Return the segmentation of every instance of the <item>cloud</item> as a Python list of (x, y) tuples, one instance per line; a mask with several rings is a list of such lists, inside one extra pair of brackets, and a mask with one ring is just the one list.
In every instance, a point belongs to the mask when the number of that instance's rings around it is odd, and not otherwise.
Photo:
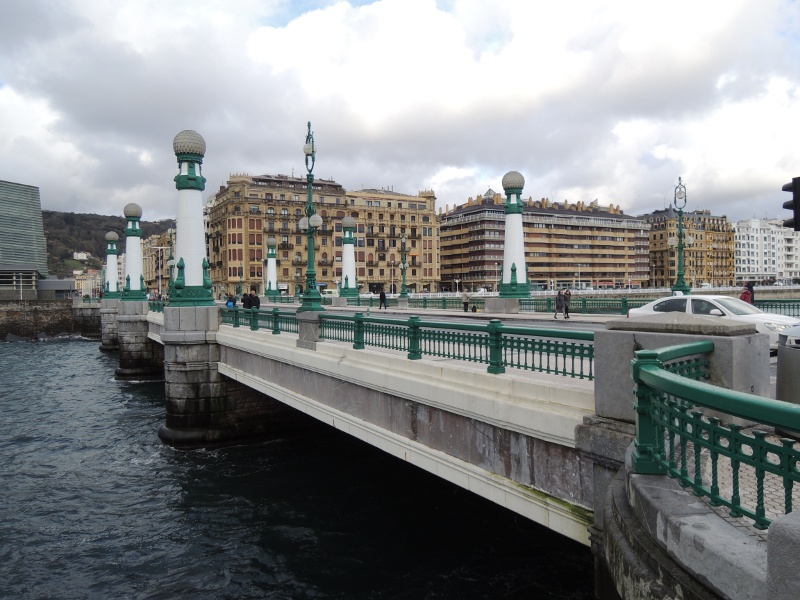
[(687, 2), (550, 3), (495, 0), (272, 1), (242, 0), (234, 10), (221, 1), (53, 2), (29, 0), (3, 4), (0, 19), (0, 178), (41, 186), (44, 208), (119, 214), (126, 202), (138, 202), (152, 219), (175, 216), (173, 136), (182, 129), (196, 129), (208, 142), (204, 168), (209, 194), (233, 172), (303, 174), (302, 148), (309, 119), (319, 146), (316, 175), (334, 178), (348, 188), (385, 187), (411, 194), (433, 187), (441, 206), (459, 204), (491, 187), (500, 192), (503, 173), (518, 169), (526, 178), (525, 197), (614, 202), (633, 215), (663, 206), (680, 175), (688, 185), (690, 208), (706, 208), (734, 219), (750, 217), (754, 206), (776, 217), (784, 200), (779, 187), (799, 172), (800, 150), (791, 137), (800, 95), (800, 17), (790, 0)]

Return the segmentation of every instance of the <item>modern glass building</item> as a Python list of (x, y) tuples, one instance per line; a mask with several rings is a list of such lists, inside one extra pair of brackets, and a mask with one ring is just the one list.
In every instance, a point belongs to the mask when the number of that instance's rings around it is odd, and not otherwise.
[(0, 180), (0, 296), (18, 299), (36, 299), (39, 279), (48, 276), (47, 256), (43, 225), (39, 190), (37, 187)]

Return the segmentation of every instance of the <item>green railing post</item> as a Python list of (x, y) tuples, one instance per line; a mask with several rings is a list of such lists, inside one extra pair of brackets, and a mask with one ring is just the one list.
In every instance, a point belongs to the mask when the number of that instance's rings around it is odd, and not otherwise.
[(423, 300), (423, 309), (427, 309), (428, 308), (427, 303), (427, 297), (424, 297)]
[(239, 312), (238, 310), (235, 306), (233, 309), (234, 314), (233, 323), (233, 327), (239, 327)]
[(277, 307), (272, 309), (272, 334), (275, 335), (280, 334), (279, 315), (279, 310)]
[(363, 313), (355, 313), (354, 318), (355, 319), (354, 326), (354, 332), (353, 349), (365, 349), (364, 336), (364, 317)]
[(258, 309), (254, 307), (251, 310), (251, 324), (250, 326), (251, 330), (256, 331), (259, 329), (259, 316)]
[(581, 313), (586, 315), (587, 311), (587, 299), (585, 298), (581, 298)]
[(549, 297), (546, 300), (547, 313), (555, 311), (554, 310), (553, 305), (553, 299)]
[(409, 342), (409, 350), (407, 358), (411, 360), (417, 360), (422, 358), (420, 342), (420, 328), (419, 324), (420, 318), (417, 316), (413, 316), (408, 319), (409, 332), (408, 330)]
[(489, 365), (487, 372), (493, 374), (500, 374), (505, 372), (505, 367), (503, 363), (503, 351), (502, 328), (502, 322), (498, 319), (491, 319), (487, 327), (489, 338)]
[(652, 404), (649, 396), (655, 391), (640, 380), (640, 371), (647, 366), (663, 368), (662, 362), (657, 359), (658, 352), (654, 350), (641, 350), (635, 352), (636, 358), (631, 362), (632, 375), (635, 385), (635, 407), (636, 427), (635, 446), (632, 457), (632, 465), (636, 473), (664, 475), (667, 470), (659, 463), (656, 457), (658, 450), (658, 429), (652, 417)]
[(447, 307), (447, 302), (445, 297), (442, 297), (442, 308), (444, 311)]
[(626, 315), (628, 311), (628, 299), (624, 296), (621, 300), (621, 313), (619, 314)]

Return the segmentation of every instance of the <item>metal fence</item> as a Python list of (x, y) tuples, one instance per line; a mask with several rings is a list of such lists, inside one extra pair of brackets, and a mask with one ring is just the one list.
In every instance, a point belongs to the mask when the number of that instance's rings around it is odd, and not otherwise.
[(233, 308), (221, 307), (222, 324), (228, 324), (234, 327), (246, 326), (253, 330), (268, 329), (274, 334), (279, 334), (283, 332), (294, 333), (298, 332), (297, 318), (294, 312), (285, 311), (275, 308), (270, 310)]
[[(757, 529), (766, 529), (772, 520), (767, 515), (767, 489), (782, 496), (776, 503), (783, 513), (791, 513), (794, 484), (800, 480), (800, 454), (793, 439), (776, 436), (770, 428), (780, 427), (800, 432), (800, 406), (718, 387), (701, 381), (705, 376), (705, 357), (713, 351), (713, 342), (695, 342), (661, 349), (637, 351), (632, 367), (636, 398), (636, 441), (632, 465), (637, 473), (664, 474), (676, 479), (696, 495), (708, 497), (712, 506), (726, 506), (733, 517), (749, 517)], [(726, 424), (718, 417), (705, 414), (708, 409), (764, 425), (747, 429), (735, 424)]]
[(495, 318), (487, 323), (459, 323), (428, 321), (415, 316), (405, 319), (397, 319), (366, 316), (358, 312), (354, 316), (321, 314), (321, 339), (352, 343), (354, 349), (362, 349), (369, 346), (407, 352), (407, 358), (413, 360), (429, 356), (487, 364), (489, 373), (503, 373), (507, 367), (555, 374), (582, 379), (593, 380), (594, 332), (507, 326)]

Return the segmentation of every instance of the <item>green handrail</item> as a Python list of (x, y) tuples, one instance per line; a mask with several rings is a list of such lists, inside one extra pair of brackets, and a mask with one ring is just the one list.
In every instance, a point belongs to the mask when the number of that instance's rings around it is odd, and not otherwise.
[[(704, 415), (703, 408), (772, 427), (800, 430), (800, 406), (708, 384), (671, 371), (665, 362), (713, 352), (713, 342), (697, 342), (654, 350), (638, 350), (632, 364), (632, 374), (635, 384), (636, 437), (632, 468), (638, 473), (667, 475), (676, 479), (698, 496), (707, 496), (713, 505), (726, 506), (734, 517), (744, 516), (753, 520), (755, 528), (766, 529), (770, 522), (765, 509), (765, 480), (768, 476), (780, 479), (784, 490), (784, 512), (792, 511), (792, 488), (800, 479), (800, 451), (794, 447), (795, 440), (783, 438), (778, 442), (769, 440), (767, 431), (755, 429), (750, 436), (740, 425), (726, 425), (717, 417)], [(740, 492), (741, 470), (744, 465), (754, 471), (756, 483), (756, 499), (747, 505)], [(723, 493), (720, 487), (720, 458), (728, 461), (732, 481), (730, 493)]]
[(354, 349), (362, 349), (368, 345), (407, 352), (409, 360), (416, 360), (425, 355), (487, 364), (489, 373), (503, 373), (507, 367), (543, 372), (584, 379), (593, 380), (594, 332), (586, 331), (507, 326), (495, 318), (488, 323), (458, 323), (423, 320), (416, 315), (406, 319), (366, 316), (361, 313), (353, 315), (320, 314), (322, 339), (352, 342)]

